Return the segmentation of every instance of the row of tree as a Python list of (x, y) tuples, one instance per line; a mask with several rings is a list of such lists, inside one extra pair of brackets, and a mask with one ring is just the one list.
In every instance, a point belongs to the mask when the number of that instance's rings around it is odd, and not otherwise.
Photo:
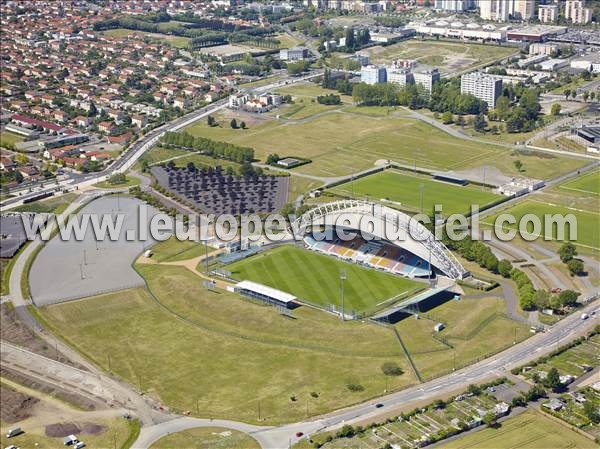
[(316, 101), (320, 104), (329, 105), (337, 105), (341, 104), (341, 98), (339, 95), (333, 94), (327, 94), (326, 95), (318, 96)]
[(249, 147), (242, 147), (234, 144), (212, 140), (204, 137), (196, 137), (186, 132), (167, 132), (160, 138), (160, 143), (165, 146), (170, 146), (178, 148), (182, 148), (195, 151), (214, 157), (233, 161), (239, 163), (251, 163), (254, 159), (254, 149)]

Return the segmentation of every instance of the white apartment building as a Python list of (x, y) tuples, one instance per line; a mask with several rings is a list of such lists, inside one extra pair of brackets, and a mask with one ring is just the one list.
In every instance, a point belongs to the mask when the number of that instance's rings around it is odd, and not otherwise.
[(386, 83), (387, 77), (386, 68), (381, 66), (373, 65), (368, 65), (361, 68), (361, 82), (371, 85), (382, 83)]
[(556, 21), (558, 17), (558, 5), (540, 5), (538, 9), (538, 18), (540, 22), (545, 23), (552, 23)]
[(397, 84), (404, 86), (408, 84), (414, 84), (415, 82), (414, 76), (409, 69), (393, 68), (387, 70), (387, 82)]
[(482, 19), (486, 20), (503, 22), (508, 21), (510, 17), (523, 20), (528, 20), (535, 15), (535, 0), (484, 0), (479, 1), (480, 15)]
[(436, 0), (434, 4), (434, 8), (438, 10), (450, 11), (459, 12), (465, 11), (474, 7), (475, 2), (472, 0)]
[(437, 68), (429, 70), (423, 71), (413, 73), (414, 80), (415, 84), (421, 85), (427, 92), (431, 93), (433, 85), (440, 81), (440, 75), (439, 70)]
[(462, 75), (461, 80), (461, 93), (466, 94), (471, 94), (487, 103), (489, 109), (495, 108), (496, 101), (500, 96), (502, 92), (502, 80), (490, 75), (479, 72), (473, 72), (471, 73)]
[(585, 0), (567, 0), (565, 4), (565, 15), (566, 19), (570, 19), (573, 23), (584, 24), (591, 22), (592, 18), (592, 10), (589, 8), (585, 8)]

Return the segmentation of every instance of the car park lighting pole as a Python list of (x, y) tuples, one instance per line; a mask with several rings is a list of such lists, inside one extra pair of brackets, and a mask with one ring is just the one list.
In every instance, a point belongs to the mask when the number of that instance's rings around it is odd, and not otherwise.
[(340, 271), (341, 289), (341, 318), (343, 322), (345, 320), (344, 311), (344, 282), (347, 278), (346, 270), (342, 270)]

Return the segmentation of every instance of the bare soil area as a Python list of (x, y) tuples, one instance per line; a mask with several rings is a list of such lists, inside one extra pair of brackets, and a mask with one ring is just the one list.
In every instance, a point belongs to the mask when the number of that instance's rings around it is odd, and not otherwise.
[(47, 425), (45, 428), (45, 435), (51, 437), (64, 437), (73, 434), (77, 435), (81, 434), (96, 435), (102, 433), (105, 429), (105, 427), (97, 424), (85, 422), (87, 423), (58, 423)]
[(5, 385), (0, 385), (0, 418), (3, 422), (10, 423), (19, 422), (32, 416), (32, 410), (35, 404), (39, 402), (39, 399), (33, 397), (13, 389)]

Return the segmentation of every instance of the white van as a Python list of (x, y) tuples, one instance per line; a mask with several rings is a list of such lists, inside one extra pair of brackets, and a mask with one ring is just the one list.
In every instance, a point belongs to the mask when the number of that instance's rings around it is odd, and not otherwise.
[(22, 430), (20, 427), (16, 427), (11, 429), (7, 432), (6, 437), (9, 438), (19, 435), (24, 432)]

